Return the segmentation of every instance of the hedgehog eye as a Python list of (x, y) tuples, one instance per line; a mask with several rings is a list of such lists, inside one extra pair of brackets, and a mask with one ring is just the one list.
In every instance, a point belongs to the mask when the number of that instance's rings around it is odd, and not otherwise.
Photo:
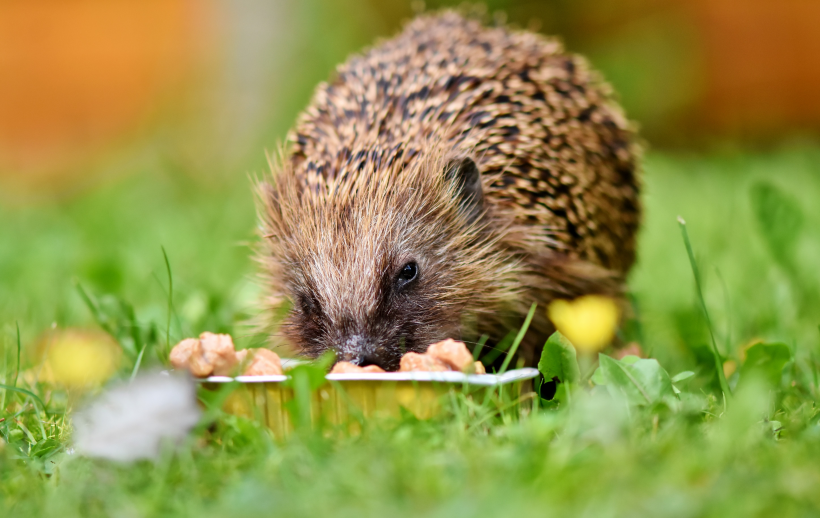
[(402, 288), (417, 278), (418, 274), (418, 265), (414, 262), (409, 262), (403, 266), (399, 273), (397, 277), (397, 284), (398, 288)]

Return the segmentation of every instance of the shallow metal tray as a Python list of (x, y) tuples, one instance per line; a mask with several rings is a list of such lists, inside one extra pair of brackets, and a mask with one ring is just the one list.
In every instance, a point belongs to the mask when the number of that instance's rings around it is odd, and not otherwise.
[[(465, 374), (458, 372), (413, 372), (346, 374), (328, 374), (324, 385), (310, 395), (309, 408), (305, 409), (314, 424), (321, 421), (333, 425), (345, 425), (352, 429), (356, 429), (363, 418), (380, 417), (399, 417), (404, 410), (421, 419), (433, 417), (442, 411), (442, 397), (448, 394), (461, 392), (473, 396), (493, 387), (501, 387), (506, 397), (513, 401), (520, 400), (522, 395), (532, 390), (532, 382), (539, 374), (535, 368), (521, 368), (501, 374)], [(224, 409), (230, 413), (260, 420), (273, 430), (277, 436), (286, 436), (294, 427), (293, 419), (295, 396), (287, 375), (271, 376), (245, 376), (231, 377), (213, 376), (202, 380), (207, 387), (216, 389), (222, 384), (236, 381), (242, 385), (227, 398)]]

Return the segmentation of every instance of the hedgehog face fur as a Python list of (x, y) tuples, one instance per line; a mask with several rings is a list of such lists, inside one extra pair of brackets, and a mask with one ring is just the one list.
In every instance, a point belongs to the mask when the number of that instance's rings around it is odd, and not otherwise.
[(332, 82), (321, 85), (289, 136), (288, 143), (271, 182), (260, 185), (263, 244), (260, 257), (266, 273), (267, 305), (272, 312), (289, 303), (292, 309), (280, 331), (308, 356), (334, 349), (339, 358), (394, 369), (403, 351), (423, 351), (435, 340), (487, 333), (493, 342), (520, 325), (532, 302), (541, 306), (519, 351), (527, 363), (535, 365), (542, 345), (552, 329), (543, 309), (554, 298), (571, 298), (590, 293), (617, 295), (634, 258), (635, 238), (640, 218), (636, 136), (606, 86), (581, 57), (565, 54), (560, 43), (529, 32), (485, 27), (452, 11), (413, 19), (400, 34), (340, 66)]
[[(321, 190), (304, 190), (292, 170), (284, 170), (264, 195), (273, 200), (264, 214), (272, 253), (268, 257), (272, 285), (283, 286), (284, 295), (293, 301), (293, 308), (282, 329), (290, 341), (311, 357), (333, 349), (339, 359), (362, 365), (375, 364), (389, 370), (396, 370), (403, 352), (424, 352), (430, 343), (460, 334), (461, 317), (465, 312), (479, 313), (486, 307), (496, 307), (512, 295), (508, 278), (513, 269), (508, 256), (499, 253), (484, 210), (480, 176), (474, 161), (469, 157), (443, 158), (431, 144), (432, 155), (401, 171), (398, 166), (375, 170), (372, 163), (353, 173), (343, 182), (331, 182)], [(478, 266), (496, 280), (486, 284), (469, 271)]]

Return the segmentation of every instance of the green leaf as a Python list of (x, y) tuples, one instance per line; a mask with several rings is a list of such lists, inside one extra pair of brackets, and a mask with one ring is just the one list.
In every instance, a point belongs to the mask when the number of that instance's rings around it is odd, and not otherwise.
[(657, 402), (668, 396), (674, 396), (674, 391), (668, 374), (655, 359), (640, 359), (631, 364), (616, 360), (603, 354), (599, 354), (599, 359), (601, 375), (609, 392), (614, 395), (624, 395), (630, 404), (639, 405), (649, 405)]
[(29, 457), (36, 458), (47, 459), (55, 454), (62, 448), (62, 444), (56, 439), (51, 438), (49, 439), (44, 439), (33, 445), (29, 453)]
[(591, 381), (596, 385), (601, 386), (605, 386), (607, 383), (607, 379), (604, 377), (602, 369), (601, 370), (600, 365), (595, 371), (591, 377)]
[(747, 350), (746, 359), (741, 368), (740, 375), (740, 383), (752, 376), (755, 375), (768, 383), (772, 386), (779, 386), (783, 369), (788, 362), (792, 359), (791, 351), (787, 345), (782, 343), (757, 343)]
[(639, 361), (641, 358), (637, 356), (633, 355), (626, 355), (620, 359), (620, 362), (626, 365), (631, 365)]
[(690, 371), (683, 371), (671, 378), (671, 382), (675, 383), (688, 379), (694, 376), (696, 372)]
[(576, 351), (572, 344), (563, 335), (556, 331), (549, 338), (545, 344), (537, 367), (547, 381), (556, 378), (564, 383), (576, 383), (580, 378), (580, 373), (577, 361)]
[(797, 200), (774, 185), (766, 182), (759, 182), (752, 187), (750, 193), (751, 205), (756, 218), (759, 231), (771, 254), (780, 264), (790, 268), (792, 263), (793, 252), (803, 225), (803, 213)]

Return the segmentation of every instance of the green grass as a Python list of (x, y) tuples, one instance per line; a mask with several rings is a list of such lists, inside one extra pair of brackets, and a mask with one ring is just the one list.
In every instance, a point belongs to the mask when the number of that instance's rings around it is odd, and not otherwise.
[[(252, 421), (222, 414), (178, 450), (154, 462), (120, 465), (71, 454), (69, 415), (78, 400), (17, 375), (18, 323), (24, 370), (33, 366), (32, 352), (40, 335), (52, 327), (99, 327), (77, 287), (87, 291), (100, 319), (130, 351), (144, 350), (142, 369), (158, 364), (168, 333), (171, 342), (204, 330), (232, 332), (241, 346), (258, 341), (244, 327), (257, 293), (249, 258), (255, 222), (251, 189), (245, 177), (216, 184), (196, 181), (170, 170), (133, 176), (69, 200), (0, 205), (0, 344), (0, 382), (19, 390), (0, 390), (0, 507), (6, 516), (404, 516), (810, 516), (820, 511), (820, 418), (817, 413), (820, 306), (820, 207), (820, 148), (805, 146), (758, 153), (724, 152), (702, 157), (652, 153), (647, 156), (644, 199), (646, 212), (638, 262), (629, 283), (636, 310), (622, 331), (622, 339), (639, 341), (670, 375), (694, 370), (694, 377), (674, 383), (682, 393), (636, 405), (619, 396), (613, 373), (607, 390), (584, 383), (573, 390), (571, 403), (546, 403), (525, 415), (456, 400), (447, 416), (431, 421), (370, 422), (359, 437), (306, 430), (280, 442)], [(710, 336), (676, 217), (685, 218), (719, 355), (741, 366), (727, 380), (732, 397), (722, 398)], [(761, 361), (757, 368), (742, 362), (741, 348), (756, 339), (772, 344), (771, 351), (787, 352), (785, 367), (761, 347), (748, 355)], [(173, 317), (168, 324), (169, 286), (164, 249), (173, 278)], [(123, 366), (120, 378), (130, 377), (136, 355)]]

